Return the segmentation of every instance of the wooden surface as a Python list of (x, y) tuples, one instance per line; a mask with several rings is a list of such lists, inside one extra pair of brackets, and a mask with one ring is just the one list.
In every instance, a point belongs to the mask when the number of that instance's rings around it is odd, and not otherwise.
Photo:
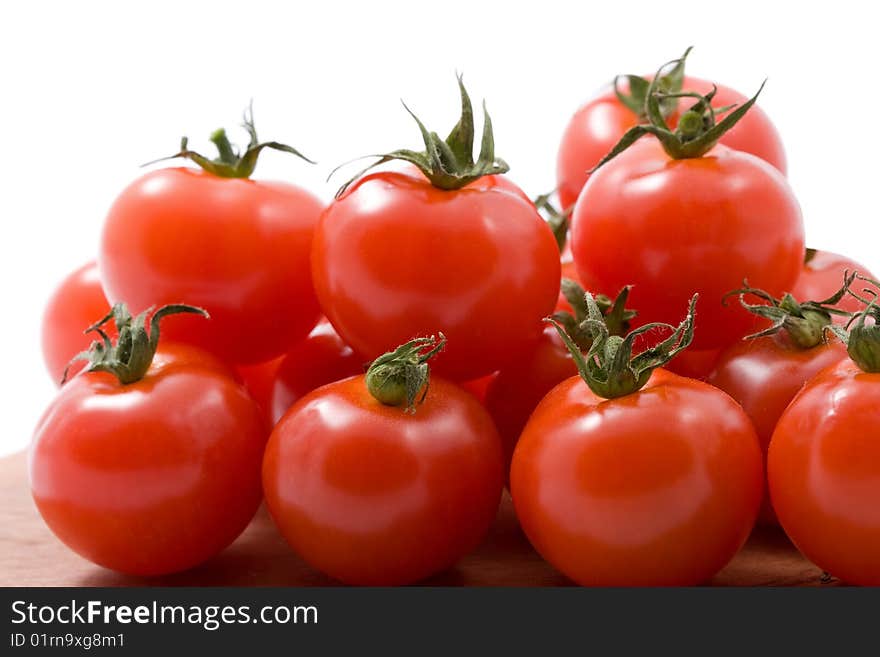
[[(62, 545), (44, 525), (31, 500), (27, 484), (25, 454), (18, 454), (0, 460), (0, 586), (122, 586), (145, 585), (186, 586), (230, 585), (241, 586), (295, 586), (334, 585), (333, 581), (314, 571), (294, 555), (276, 531), (264, 509), (260, 510), (249, 528), (232, 546), (206, 564), (185, 573), (150, 579), (128, 577), (100, 568), (80, 558)], [(535, 553), (518, 527), (509, 497), (505, 496), (496, 521), (486, 541), (473, 553), (464, 558), (452, 569), (423, 583), (432, 585), (541, 586), (571, 585), (568, 581)], [(779, 530), (758, 532), (727, 567), (711, 581), (716, 585), (836, 585), (836, 579), (823, 583), (821, 571), (803, 558)]]

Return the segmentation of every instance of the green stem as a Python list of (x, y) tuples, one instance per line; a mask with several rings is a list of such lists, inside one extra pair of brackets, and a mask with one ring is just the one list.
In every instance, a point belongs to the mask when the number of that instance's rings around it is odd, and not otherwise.
[(422, 403), (427, 395), (430, 379), (430, 367), (428, 361), (435, 356), (445, 347), (446, 337), (440, 332), (437, 337), (433, 336), (414, 339), (379, 357), (371, 364), (365, 376), (365, 382), (370, 393), (380, 403), (391, 406), (405, 406), (405, 412), (414, 413), (417, 405)]

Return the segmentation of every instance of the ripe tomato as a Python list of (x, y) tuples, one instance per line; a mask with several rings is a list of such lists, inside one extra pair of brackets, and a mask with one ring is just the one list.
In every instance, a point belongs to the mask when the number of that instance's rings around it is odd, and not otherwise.
[(489, 375), (541, 334), (541, 319), (552, 311), (558, 292), (560, 276), (559, 254), (554, 238), (531, 202), (483, 177), (457, 190), (439, 190), (422, 176), (398, 172), (376, 172), (359, 179), (328, 207), (319, 220), (315, 235), (312, 257), (314, 283), (322, 308), (339, 335), (367, 361), (414, 335), (422, 335), (439, 328), (449, 337), (450, 347), (437, 367), (437, 372), (459, 381)]
[(294, 346), (282, 360), (276, 372), (271, 390), (271, 404), (273, 423), (276, 423), (293, 404), (308, 393), (325, 384), (364, 372), (364, 361), (354, 353), (341, 339), (326, 320), (319, 323), (306, 339)]
[(152, 576), (184, 570), (207, 560), (232, 542), (247, 525), (260, 503), (260, 463), (268, 429), (254, 401), (223, 369), (216, 359), (188, 347), (178, 346), (157, 355), (139, 380), (124, 384), (106, 372), (83, 372), (67, 383), (46, 411), (36, 429), (29, 457), (30, 485), (37, 508), (52, 531), (76, 553), (102, 566), (133, 575)]
[[(708, 378), (708, 382), (729, 394), (740, 404), (753, 423), (765, 458), (772, 434), (781, 416), (803, 385), (821, 370), (847, 357), (845, 348), (841, 342), (833, 338), (827, 343), (808, 349), (801, 349), (795, 346), (782, 334), (736, 343), (722, 353), (715, 369)], [(765, 524), (776, 524), (777, 520), (769, 499), (766, 495), (758, 520)]]
[(235, 367), (235, 375), (243, 384), (245, 388), (263, 411), (270, 424), (274, 424), (272, 409), (272, 395), (278, 370), (284, 357), (282, 356), (264, 362), (250, 365), (240, 365)]
[[(93, 338), (84, 334), (84, 330), (106, 315), (110, 307), (102, 289), (96, 263), (90, 262), (77, 269), (61, 282), (48, 301), (43, 316), (41, 328), (41, 343), (44, 360), (50, 376), (56, 384), (60, 384), (65, 371), (72, 358), (89, 347)], [(67, 375), (72, 376), (82, 369), (82, 364), (74, 363)]]
[(773, 506), (785, 531), (799, 550), (822, 569), (852, 584), (880, 586), (880, 440), (880, 373), (866, 373), (850, 360), (844, 360), (820, 373), (808, 382), (792, 402), (777, 424), (770, 443), (768, 458), (768, 477)]
[(549, 391), (561, 382), (577, 374), (577, 368), (568, 350), (553, 327), (546, 327), (538, 343), (522, 353), (498, 373), (488, 386), (486, 394), (486, 406), (496, 425), (504, 448), (506, 477), (508, 476), (513, 452), (521, 433), (534, 409)]
[[(845, 256), (830, 252), (815, 250), (808, 250), (803, 267), (791, 291), (792, 295), (798, 299), (820, 300), (830, 297), (840, 288), (845, 272), (857, 272), (870, 278), (875, 277), (864, 266)], [(864, 304), (854, 297), (847, 295), (837, 304), (838, 308), (851, 312), (859, 312), (864, 308)], [(835, 316), (834, 321), (838, 323), (846, 323), (847, 317)], [(868, 284), (860, 286), (875, 290), (880, 294), (876, 286)]]
[(410, 401), (423, 391), (423, 402), (410, 412), (396, 405), (409, 375), (392, 382), (379, 376), (379, 389), (367, 385), (374, 381), (375, 362), (368, 373), (325, 385), (300, 399), (277, 424), (267, 446), (263, 469), (263, 482), (268, 510), (291, 547), (310, 564), (330, 576), (350, 584), (387, 585), (413, 583), (449, 567), (481, 541), (494, 518), (500, 498), (503, 480), (500, 442), (490, 417), (473, 396), (443, 379), (433, 377), (426, 391), (424, 378), (411, 389)]
[(206, 308), (213, 319), (207, 324), (194, 317), (170, 317), (164, 329), (167, 338), (207, 348), (233, 363), (257, 363), (282, 354), (296, 341), (306, 336), (320, 315), (311, 282), (309, 256), (312, 234), (323, 204), (311, 194), (290, 184), (225, 178), (204, 171), (182, 168), (170, 168), (148, 172), (125, 189), (111, 207), (102, 235), (99, 263), (106, 293), (112, 302), (122, 299), (136, 308), (178, 302), (183, 299)]
[(598, 397), (576, 376), (554, 387), (532, 414), (515, 449), (511, 472), (511, 493), (521, 526), (538, 552), (560, 571), (581, 585), (627, 586), (694, 585), (706, 581), (732, 558), (749, 536), (760, 502), (763, 472), (757, 440), (748, 418), (731, 398), (710, 385), (655, 369), (644, 388), (634, 393), (608, 400)]
[(706, 380), (713, 370), (722, 351), (715, 349), (704, 350), (688, 349), (677, 356), (676, 359), (666, 365), (666, 369), (679, 375), (700, 380)]
[[(608, 89), (578, 109), (569, 122), (563, 134), (557, 157), (557, 178), (560, 201), (563, 208), (572, 206), (589, 177), (588, 172), (605, 156), (627, 131), (639, 123), (639, 117), (619, 101), (612, 89)], [(753, 107), (743, 119), (721, 138), (721, 143), (735, 150), (750, 153), (768, 162), (785, 175), (786, 159), (780, 136), (767, 115), (759, 107)], [(747, 98), (738, 92), (722, 85), (716, 85), (718, 90), (711, 105), (717, 108), (747, 102)], [(692, 77), (685, 77), (683, 86), (685, 90), (706, 94), (713, 88), (710, 82)], [(677, 120), (678, 111), (669, 116), (672, 125)]]
[(639, 311), (638, 323), (657, 321), (670, 323), (695, 289), (701, 297), (694, 348), (702, 350), (727, 346), (745, 334), (754, 323), (749, 314), (722, 305), (723, 295), (742, 284), (743, 278), (777, 296), (792, 287), (802, 266), (804, 239), (800, 209), (782, 174), (759, 158), (718, 145), (702, 157), (673, 160), (653, 137), (643, 139), (595, 172), (579, 198), (572, 216), (571, 245), (579, 277), (586, 288), (607, 294), (633, 283), (631, 302)]
[(467, 381), (461, 382), (459, 386), (473, 395), (482, 405), (486, 406), (486, 397), (488, 389), (492, 381), (496, 378), (498, 373), (497, 372), (488, 375)]

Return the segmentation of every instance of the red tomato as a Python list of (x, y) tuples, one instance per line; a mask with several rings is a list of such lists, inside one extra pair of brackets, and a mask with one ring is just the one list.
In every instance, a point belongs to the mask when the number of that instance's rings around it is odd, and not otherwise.
[(505, 457), (505, 472), (508, 476), (514, 450), (521, 433), (534, 409), (549, 391), (561, 382), (577, 374), (577, 369), (571, 355), (554, 328), (549, 325), (533, 348), (519, 355), (517, 359), (500, 371), (488, 387), (486, 395), (486, 406), (495, 423), (502, 441)]
[(674, 160), (664, 152), (657, 140), (652, 137), (640, 141), (595, 172), (576, 203), (572, 218), (571, 245), (579, 276), (585, 288), (610, 295), (625, 285), (634, 284), (629, 303), (640, 311), (635, 324), (658, 321), (673, 324), (679, 310), (696, 290), (701, 295), (694, 348), (700, 350), (727, 346), (744, 335), (754, 324), (753, 317), (737, 308), (721, 305), (724, 294), (742, 285), (743, 278), (776, 296), (792, 287), (802, 267), (804, 251), (803, 227), (799, 207), (783, 175), (756, 157), (718, 145), (703, 157)]
[(354, 353), (352, 349), (342, 341), (327, 321), (321, 321), (305, 340), (297, 344), (283, 359), (277, 370), (271, 390), (271, 404), (273, 423), (277, 422), (296, 401), (322, 385), (364, 372), (364, 361)]
[(318, 319), (319, 311), (310, 280), (309, 255), (313, 229), (323, 204), (311, 194), (290, 184), (225, 178), (196, 169), (170, 168), (149, 172), (127, 187), (114, 202), (104, 227), (99, 260), (105, 290), (111, 301), (123, 300), (135, 308), (185, 301), (208, 309), (212, 319), (208, 324), (192, 316), (171, 316), (162, 328), (167, 338), (204, 347), (235, 363), (257, 363), (282, 354), (296, 341), (306, 336)]
[(700, 380), (706, 380), (713, 370), (722, 351), (716, 349), (704, 350), (696, 350), (688, 349), (677, 355), (675, 359), (668, 363), (665, 368), (679, 375)]
[(801, 552), (822, 569), (852, 584), (880, 586), (880, 440), (880, 374), (864, 372), (848, 359), (822, 371), (808, 382), (786, 410), (773, 432), (768, 455), (768, 477), (773, 506), (786, 533)]
[[(96, 336), (84, 334), (85, 329), (104, 317), (111, 309), (102, 289), (96, 263), (90, 262), (77, 269), (61, 282), (50, 298), (44, 311), (41, 330), (41, 343), (44, 360), (50, 376), (56, 384), (60, 384), (65, 370), (73, 357), (87, 349)], [(68, 374), (72, 376), (83, 368), (83, 363), (73, 363)]]
[[(570, 120), (563, 135), (557, 158), (557, 178), (560, 201), (563, 209), (573, 205), (589, 177), (588, 172), (605, 156), (627, 131), (638, 123), (638, 117), (618, 100), (612, 88), (608, 89), (579, 109)], [(780, 137), (767, 115), (759, 107), (753, 107), (742, 120), (721, 138), (721, 143), (733, 149), (750, 153), (768, 162), (784, 174), (786, 170), (786, 160)], [(717, 90), (712, 106), (718, 108), (734, 104), (740, 105), (749, 100), (738, 92), (722, 85), (717, 85)], [(713, 88), (711, 82), (686, 76), (683, 89), (705, 94)], [(669, 118), (669, 124), (674, 126), (678, 117), (674, 115)]]
[(257, 407), (241, 386), (217, 370), (213, 357), (200, 364), (193, 350), (180, 349), (177, 359), (157, 355), (144, 379), (124, 386), (107, 373), (82, 373), (65, 385), (38, 424), (31, 448), (29, 464), (32, 495), (49, 528), (74, 551), (99, 565), (133, 575), (152, 576), (184, 570), (204, 562), (230, 544), (247, 525), (260, 503), (260, 463), (268, 429)]
[(284, 358), (283, 356), (265, 362), (251, 365), (240, 365), (235, 368), (236, 378), (241, 380), (245, 388), (264, 412), (265, 417), (274, 425), (272, 410), (272, 395), (278, 370)]
[(299, 400), (278, 423), (269, 441), (264, 461), (263, 478), (267, 505), (284, 538), (308, 563), (332, 577), (351, 584), (388, 585), (413, 583), (449, 567), (481, 541), (495, 516), (502, 488), (502, 457), (498, 436), (485, 409), (469, 394), (440, 378), (432, 378), (425, 400), (412, 415), (397, 407), (383, 405), (370, 395), (363, 375), (328, 384)]
[[(781, 416), (803, 385), (825, 367), (847, 358), (846, 349), (840, 341), (831, 338), (829, 342), (810, 349), (801, 349), (791, 344), (783, 333), (736, 343), (722, 353), (715, 369), (708, 378), (708, 382), (728, 393), (742, 406), (754, 425), (765, 458), (772, 434)], [(766, 524), (778, 523), (769, 499), (766, 495), (759, 516), (759, 521)]]
[(596, 397), (579, 377), (572, 377), (552, 390), (533, 413), (516, 447), (511, 472), (511, 493), (521, 526), (538, 552), (560, 571), (581, 585), (629, 586), (694, 585), (706, 581), (732, 558), (749, 536), (760, 503), (762, 483), (761, 457), (755, 434), (747, 417), (731, 398), (710, 385), (657, 369), (641, 391), (609, 400)]
[(460, 383), (460, 387), (472, 394), (481, 404), (486, 405), (486, 397), (488, 389), (492, 381), (496, 378), (498, 373), (497, 372), (485, 376)]
[(343, 340), (367, 361), (412, 337), (440, 330), (448, 336), (450, 345), (436, 372), (461, 381), (490, 374), (541, 334), (541, 319), (552, 311), (559, 290), (560, 268), (558, 249), (552, 234), (530, 200), (483, 177), (456, 191), (438, 190), (421, 175), (380, 171), (357, 180), (323, 212), (315, 233), (312, 260), (315, 287), (324, 312)]
[[(840, 289), (845, 272), (857, 272), (870, 278), (875, 278), (864, 266), (844, 256), (830, 252), (816, 250), (810, 253), (790, 293), (797, 299), (820, 301), (830, 297)], [(841, 309), (851, 312), (859, 312), (864, 308), (864, 304), (847, 294), (836, 306)], [(852, 290), (861, 294), (860, 288), (870, 288), (880, 294), (880, 289), (859, 280)], [(846, 317), (833, 316), (835, 323), (844, 323), (848, 321)]]

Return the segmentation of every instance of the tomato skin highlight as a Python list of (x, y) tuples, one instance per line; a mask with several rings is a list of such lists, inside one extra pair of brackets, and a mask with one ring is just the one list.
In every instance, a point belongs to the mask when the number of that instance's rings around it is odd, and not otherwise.
[(619, 586), (695, 585), (706, 581), (730, 560), (749, 536), (760, 504), (763, 475), (760, 452), (750, 420), (730, 397), (710, 385), (657, 369), (645, 387), (637, 393), (607, 401), (595, 396), (578, 376), (570, 378), (552, 390), (533, 413), (516, 447), (511, 470), (511, 492), (520, 523), (535, 549), (556, 568), (580, 585)]
[[(616, 144), (627, 130), (638, 124), (637, 116), (617, 99), (612, 89), (607, 89), (578, 109), (569, 121), (563, 134), (557, 157), (557, 181), (561, 207), (566, 208), (574, 204), (589, 177), (588, 173)], [(786, 159), (781, 139), (769, 118), (759, 107), (753, 106), (742, 120), (721, 138), (719, 142), (733, 149), (750, 153), (768, 162), (782, 173), (786, 174)], [(717, 92), (712, 104), (717, 108), (733, 104), (741, 105), (748, 100), (743, 94), (723, 85), (717, 85)], [(705, 94), (711, 90), (712, 82), (686, 76), (683, 89)], [(669, 125), (675, 127), (677, 120), (677, 113), (668, 119)]]
[(273, 424), (278, 422), (293, 404), (308, 393), (323, 385), (365, 372), (364, 362), (348, 345), (344, 343), (329, 323), (325, 319), (315, 327), (306, 339), (297, 344), (282, 360), (277, 369), (272, 386), (271, 395), (271, 404)]
[(299, 555), (318, 570), (347, 584), (390, 585), (414, 583), (449, 567), (481, 542), (496, 514), (503, 483), (500, 441), (487, 413), (469, 393), (438, 377), (432, 377), (427, 397), (414, 414), (405, 414), (402, 408), (383, 406), (368, 393), (363, 374), (318, 388), (295, 404), (277, 425), (270, 438), (264, 460), (263, 479), (267, 505), (284, 538)]
[[(72, 272), (59, 284), (46, 304), (41, 324), (41, 346), (45, 364), (50, 376), (56, 385), (60, 384), (65, 370), (73, 357), (87, 349), (96, 336), (84, 334), (85, 330), (108, 313), (110, 306), (103, 292), (96, 262), (89, 262)], [(71, 364), (69, 376), (73, 376), (83, 368), (84, 362)], [(111, 337), (115, 336), (115, 330), (110, 330)]]
[(196, 169), (169, 168), (153, 171), (134, 181), (119, 195), (110, 210), (103, 230), (99, 263), (106, 294), (111, 301), (123, 301), (136, 309), (184, 301), (205, 308), (213, 318), (209, 325), (192, 316), (173, 316), (162, 327), (168, 340), (185, 342), (205, 348), (236, 364), (261, 362), (283, 354), (294, 342), (305, 337), (318, 320), (319, 312), (311, 281), (309, 257), (314, 226), (324, 205), (309, 192), (285, 183), (221, 178)]
[(676, 325), (680, 310), (695, 291), (700, 293), (693, 349), (704, 350), (727, 346), (746, 334), (754, 324), (754, 317), (731, 304), (722, 305), (724, 294), (741, 286), (744, 279), (778, 297), (792, 287), (802, 267), (804, 252), (804, 232), (798, 203), (781, 173), (756, 157), (717, 145), (706, 157), (672, 160), (654, 138), (641, 140), (592, 175), (573, 210), (571, 237), (572, 251), (580, 280), (586, 289), (612, 296), (625, 285), (633, 284), (629, 304), (640, 312), (633, 325), (656, 321)]
[[(819, 301), (831, 297), (841, 288), (845, 272), (856, 272), (869, 278), (877, 279), (867, 268), (848, 257), (831, 252), (817, 250), (811, 259), (804, 264), (801, 272), (791, 292), (795, 299)], [(851, 312), (858, 312), (864, 309), (864, 304), (850, 295), (845, 295), (835, 307)], [(876, 286), (858, 279), (851, 288), (863, 297), (862, 288), (872, 289), (880, 296), (880, 290)], [(835, 315), (831, 317), (835, 323), (844, 324), (849, 320), (845, 317)]]
[(250, 522), (261, 500), (260, 465), (268, 429), (258, 408), (241, 386), (207, 362), (205, 366), (158, 356), (144, 379), (122, 387), (109, 373), (83, 373), (65, 385), (37, 425), (29, 456), (30, 485), (36, 506), (51, 530), (71, 549), (98, 565), (131, 575), (154, 576), (186, 570), (208, 560), (232, 542)]
[[(727, 393), (740, 404), (753, 423), (765, 459), (772, 434), (782, 414), (805, 383), (823, 369), (848, 357), (844, 345), (837, 339), (831, 337), (829, 342), (810, 349), (799, 349), (791, 344), (780, 334), (737, 343), (722, 353), (716, 367), (709, 377), (708, 382)], [(763, 524), (779, 524), (767, 494), (765, 494), (758, 521)]]
[(416, 336), (442, 331), (449, 338), (449, 345), (434, 371), (460, 382), (492, 373), (541, 334), (541, 319), (552, 311), (558, 294), (560, 275), (559, 252), (552, 234), (530, 201), (500, 184), (494, 177), (482, 178), (459, 190), (446, 191), (435, 188), (421, 175), (384, 171), (367, 175), (356, 182), (322, 214), (316, 230), (312, 256), (313, 277), (321, 307), (341, 338), (367, 361)]
[(848, 583), (869, 586), (880, 586), (880, 441), (880, 374), (863, 372), (851, 360), (845, 360), (824, 370), (808, 382), (792, 402), (778, 423), (771, 439), (768, 457), (768, 480), (773, 505), (783, 528), (797, 548), (819, 567)]

